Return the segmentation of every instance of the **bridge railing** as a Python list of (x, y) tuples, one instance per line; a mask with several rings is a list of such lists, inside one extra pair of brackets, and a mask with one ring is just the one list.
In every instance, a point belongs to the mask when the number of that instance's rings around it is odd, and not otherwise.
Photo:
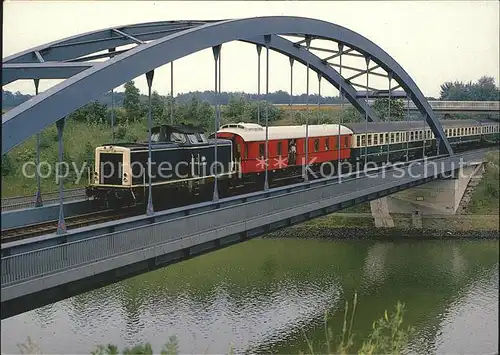
[[(444, 111), (448, 110), (453, 111), (473, 111), (496, 112), (500, 111), (500, 101), (441, 101), (431, 100), (433, 101), (428, 101), (432, 109), (438, 111)], [(275, 104), (275, 106), (288, 110), (304, 110), (308, 108), (314, 110), (318, 108), (317, 104), (311, 103), (308, 105), (310, 106), (300, 103), (290, 105), (288, 104)], [(411, 101), (403, 99), (405, 109), (409, 109), (413, 111), (417, 110), (416, 105)], [(320, 109), (337, 109), (341, 107), (341, 104), (321, 104)], [(375, 100), (373, 99), (368, 99), (367, 101), (370, 106), (374, 104)], [(344, 103), (347, 107), (351, 103)]]

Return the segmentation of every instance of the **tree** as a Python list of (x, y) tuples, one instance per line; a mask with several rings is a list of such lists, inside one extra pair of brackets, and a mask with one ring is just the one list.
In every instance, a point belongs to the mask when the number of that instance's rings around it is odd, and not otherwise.
[(157, 91), (152, 92), (151, 101), (152, 120), (155, 122), (160, 123), (164, 122), (166, 117), (165, 112), (165, 106), (164, 97), (160, 96)]
[(381, 120), (394, 121), (404, 120), (405, 116), (405, 108), (403, 100), (399, 99), (391, 98), (390, 103), (390, 108), (389, 105), (389, 98), (377, 98), (372, 106), (374, 111), (378, 115)]
[(140, 94), (139, 90), (135, 85), (134, 81), (130, 81), (125, 84), (125, 93), (123, 103), (128, 119), (133, 121), (141, 119), (141, 113)]
[(244, 96), (240, 95), (231, 95), (229, 98), (228, 104), (226, 106), (224, 111), (225, 115), (226, 116), (230, 118), (241, 118), (246, 112), (248, 101)]
[(456, 81), (454, 82), (446, 82), (441, 85), (440, 100), (457, 101), (496, 101), (500, 99), (500, 90), (495, 84), (494, 78), (483, 76), (475, 83), (470, 82), (466, 83)]
[(106, 105), (102, 104), (97, 101), (93, 101), (70, 114), (70, 118), (78, 121), (92, 123), (96, 123), (101, 124), (107, 122), (109, 118), (110, 113), (108, 111)]
[(209, 131), (214, 131), (214, 124), (215, 112), (212, 106), (206, 101), (200, 101), (197, 97), (193, 96), (190, 102), (183, 105), (179, 105), (175, 112), (175, 118), (176, 122), (180, 124), (197, 126)]

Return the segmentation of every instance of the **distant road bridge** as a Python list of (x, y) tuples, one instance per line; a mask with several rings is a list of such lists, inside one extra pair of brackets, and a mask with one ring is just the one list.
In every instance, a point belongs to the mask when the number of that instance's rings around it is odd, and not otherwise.
[[(451, 113), (500, 113), (500, 101), (439, 101), (435, 100), (433, 101), (427, 101), (434, 112)], [(307, 105), (301, 103), (299, 104), (276, 104), (275, 106), (279, 107), (285, 110), (294, 110), (301, 111), (307, 109)], [(320, 104), (319, 108), (323, 110), (340, 110), (343, 104)], [(404, 100), (405, 109), (409, 109), (410, 112), (414, 112), (419, 111), (418, 107), (411, 101)], [(317, 103), (310, 102), (309, 107), (311, 109), (318, 109)], [(374, 99), (369, 99), (367, 103), (371, 106), (374, 102)], [(345, 103), (344, 106), (350, 106), (350, 103)]]

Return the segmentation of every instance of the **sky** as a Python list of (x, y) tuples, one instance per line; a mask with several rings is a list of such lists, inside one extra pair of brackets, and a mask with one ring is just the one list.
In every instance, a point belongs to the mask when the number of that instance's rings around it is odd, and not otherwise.
[[(264, 16), (298, 16), (319, 19), (346, 27), (370, 39), (392, 56), (410, 75), (426, 96), (438, 97), (441, 84), (446, 81), (475, 81), (484, 75), (494, 77), (498, 86), (500, 80), (499, 31), (499, 1), (352, 1), (348, 2), (336, 1), (263, 1), (259, 2), (247, 1), (232, 2), (192, 1), (177, 2), (173, 1), (137, 2), (129, 1), (28, 1), (12, 0), (3, 2), (3, 57), (32, 47), (77, 34), (109, 27), (136, 23), (169, 20), (185, 20), (222, 19)], [(238, 42), (231, 42), (222, 46), (222, 91), (257, 92), (257, 56), (255, 46)], [(174, 65), (174, 93), (202, 90), (212, 90), (214, 86), (212, 49), (207, 49), (176, 61)], [(289, 91), (290, 71), (288, 58), (280, 54), (270, 53), (270, 91), (282, 90)], [(170, 91), (170, 64), (155, 70), (153, 88), (163, 95)], [(306, 68), (300, 64), (294, 64), (294, 94), (306, 91)], [(26, 80), (5, 85), (5, 90), (34, 94), (34, 82)], [(310, 78), (310, 94), (318, 93), (318, 78), (313, 72)], [(326, 82), (321, 88), (322, 95), (337, 95), (338, 91)], [(143, 94), (147, 92), (146, 80), (144, 75), (134, 80)], [(42, 80), (40, 86), (41, 92), (61, 81)], [(265, 88), (265, 56), (262, 55), (261, 93)]]

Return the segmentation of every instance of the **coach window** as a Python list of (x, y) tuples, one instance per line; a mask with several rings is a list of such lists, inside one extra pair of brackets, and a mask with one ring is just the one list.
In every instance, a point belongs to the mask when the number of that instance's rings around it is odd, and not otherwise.
[(373, 144), (376, 145), (378, 145), (378, 134), (374, 134), (373, 140)]
[(329, 138), (325, 138), (325, 150), (328, 151), (329, 149)]
[(400, 134), (398, 131), (396, 134), (396, 142), (400, 142)]
[(372, 145), (372, 134), (368, 134), (368, 138), (367, 145), (370, 146)]
[(357, 147), (361, 146), (361, 136), (358, 135), (356, 138), (356, 143)]
[(264, 157), (265, 155), (265, 144), (259, 144), (259, 157)]
[(390, 143), (394, 143), (394, 133), (391, 133), (390, 136)]
[(361, 138), (361, 146), (365, 146), (365, 140), (366, 142), (365, 135), (362, 135)]
[(317, 152), (319, 151), (319, 139), (315, 139), (314, 144), (314, 151)]
[(277, 152), (278, 156), (281, 156), (282, 154), (282, 142), (278, 142), (277, 145)]

